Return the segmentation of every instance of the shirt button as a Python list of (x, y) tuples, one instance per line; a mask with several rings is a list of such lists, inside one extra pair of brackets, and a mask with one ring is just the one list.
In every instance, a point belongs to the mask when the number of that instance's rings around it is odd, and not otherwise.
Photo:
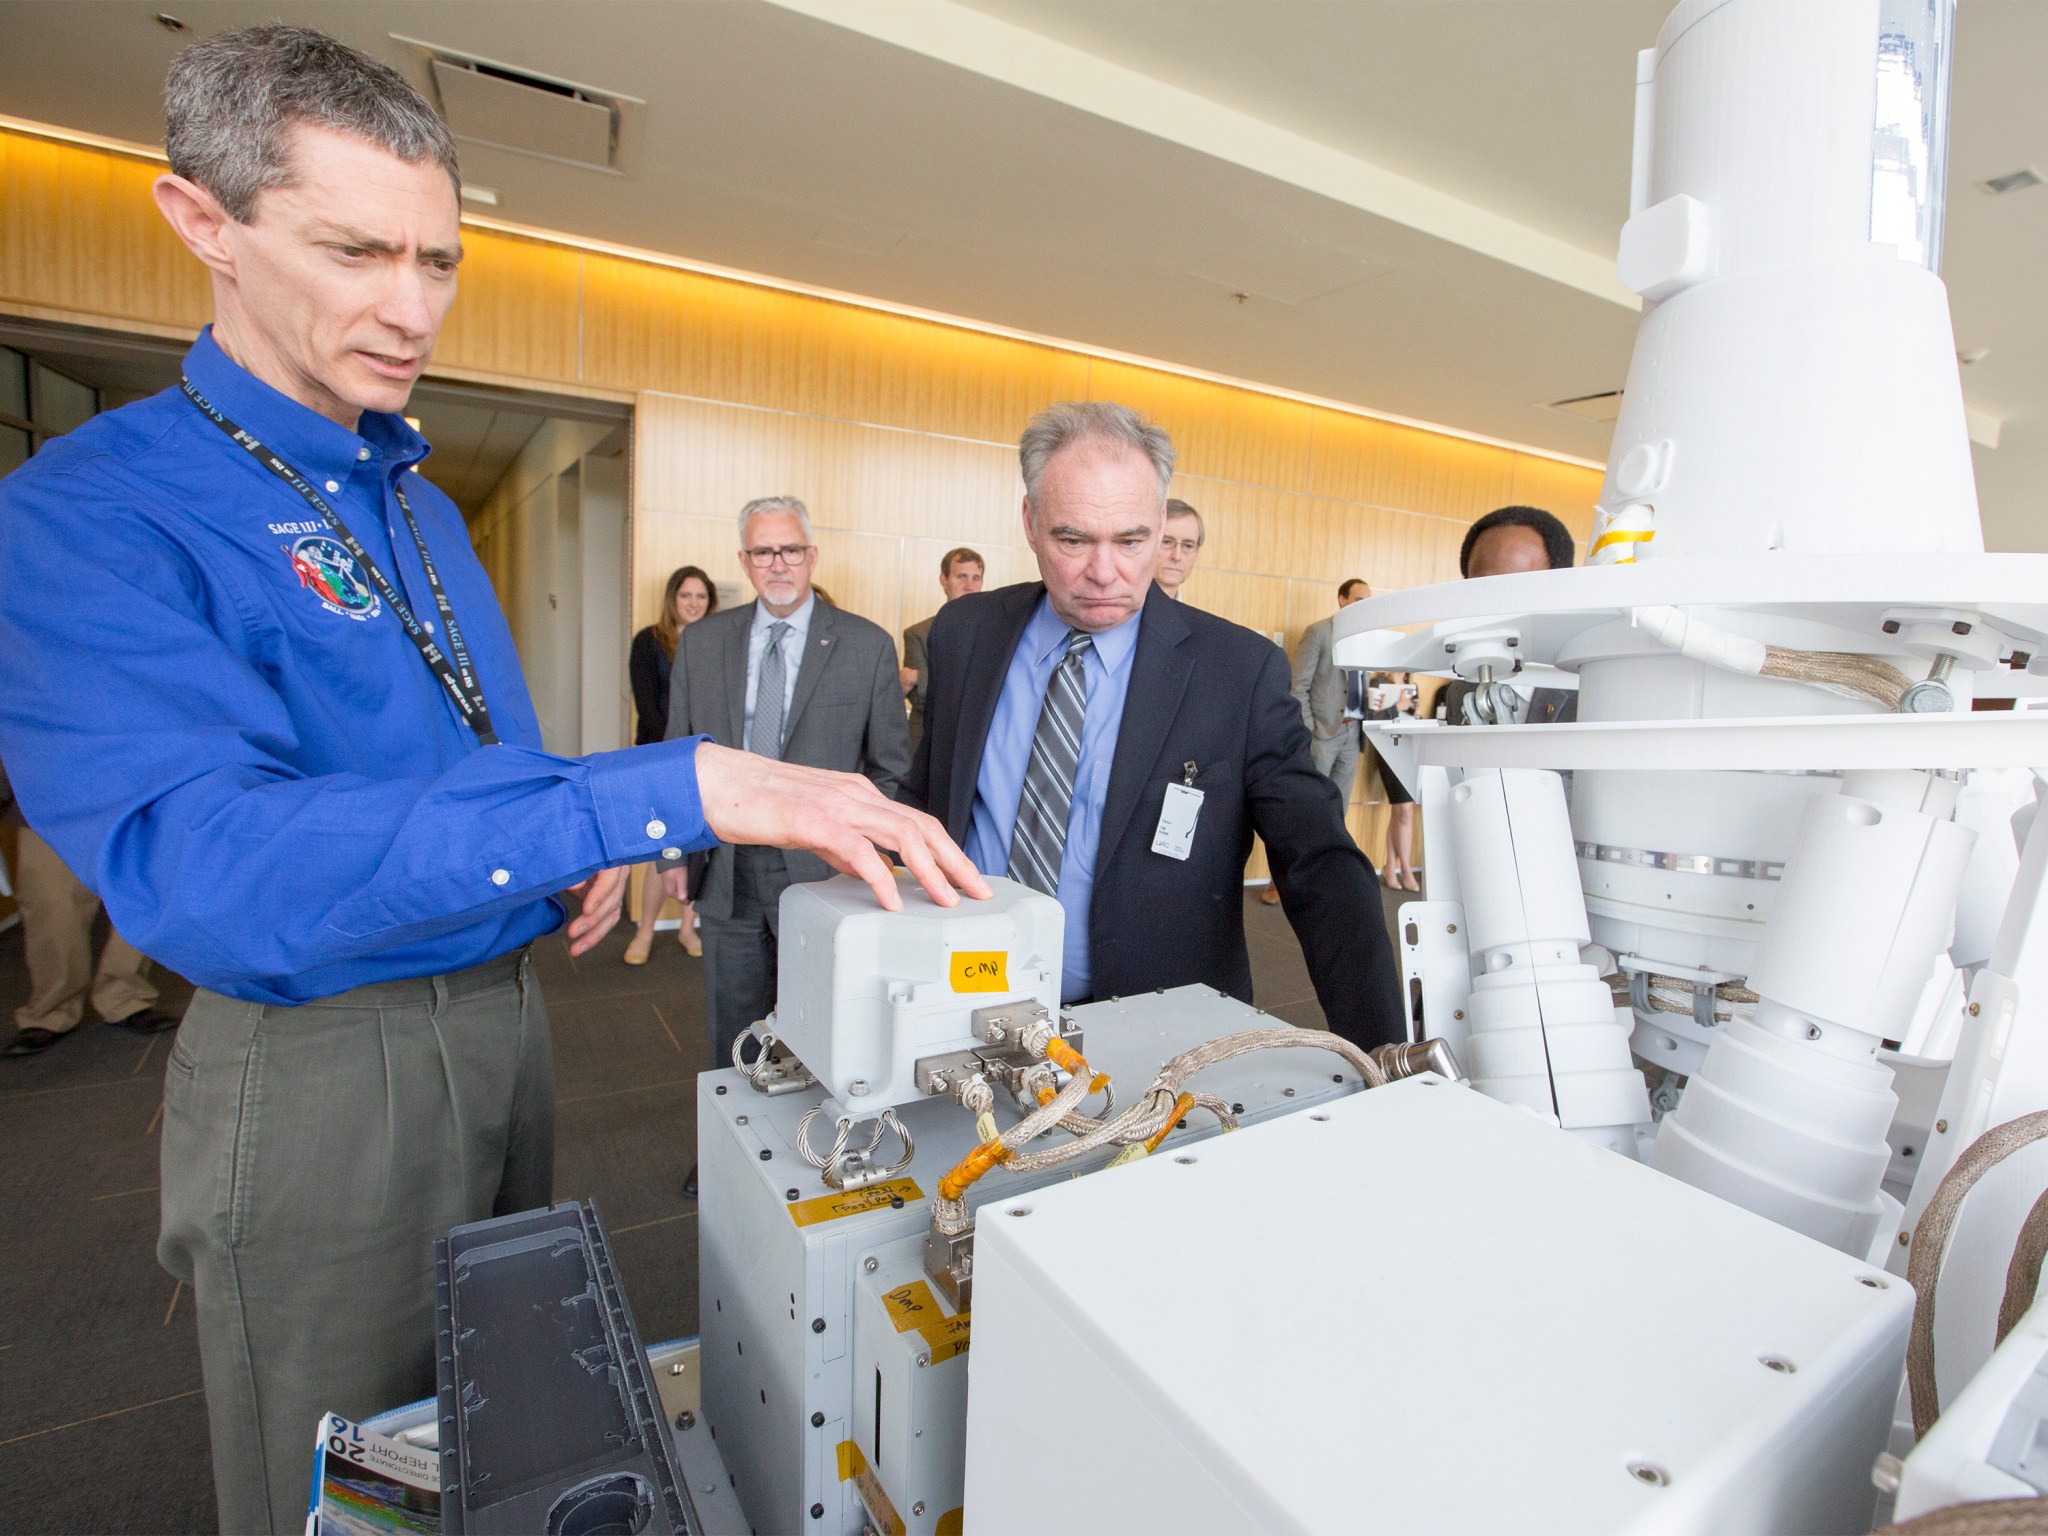
[(493, 871), (490, 877), (492, 884), (502, 887), (509, 883), (510, 875), (508, 870), (500, 868)]
[(645, 832), (648, 838), (658, 840), (665, 836), (667, 829), (663, 821), (656, 819), (646, 823)]
[(682, 856), (682, 850), (678, 847), (666, 847), (661, 850), (661, 857), (666, 860), (679, 860)]
[(325, 482), (325, 488), (330, 493), (338, 493), (339, 486), (337, 481), (331, 479)]
[(359, 461), (367, 461), (371, 455), (371, 451), (369, 447), (365, 446), (360, 448), (357, 456)]

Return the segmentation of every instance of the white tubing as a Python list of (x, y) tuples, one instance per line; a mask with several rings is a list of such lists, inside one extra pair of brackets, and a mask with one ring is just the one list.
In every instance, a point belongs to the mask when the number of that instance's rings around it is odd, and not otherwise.
[(1727, 631), (1665, 604), (1631, 609), (1631, 624), (1666, 646), (1687, 657), (1745, 675), (1761, 675), (1768, 650), (1765, 644)]

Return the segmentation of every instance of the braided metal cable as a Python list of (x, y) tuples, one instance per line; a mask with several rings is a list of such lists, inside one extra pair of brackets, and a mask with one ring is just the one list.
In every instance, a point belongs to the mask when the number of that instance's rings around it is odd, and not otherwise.
[(2043, 1190), (2024, 1220), (2008, 1267), (2006, 1287), (1999, 1311), (1996, 1338), (2000, 1344), (2034, 1303), (2038, 1291), (2044, 1256), (2048, 1254), (2048, 1190)]
[(1935, 1297), (1943, 1260), (1964, 1199), (1982, 1177), (2011, 1154), (2048, 1136), (2048, 1109), (2025, 1115), (1987, 1130), (1963, 1152), (1937, 1187), (1915, 1230), (1907, 1280), (1917, 1294), (1907, 1357), (1907, 1376), (1916, 1437), (1925, 1437), (1940, 1414), (1935, 1373), (1934, 1344)]
[(1913, 1519), (1879, 1528), (1874, 1536), (2048, 1536), (2048, 1500), (2037, 1498), (2017, 1498), (1963, 1503), (1932, 1510)]

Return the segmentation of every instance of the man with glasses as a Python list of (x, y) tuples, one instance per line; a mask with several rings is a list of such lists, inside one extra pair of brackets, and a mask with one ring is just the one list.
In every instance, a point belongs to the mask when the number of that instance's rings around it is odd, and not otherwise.
[(1201, 514), (1191, 505), (1175, 497), (1165, 501), (1165, 514), (1153, 576), (1155, 582), (1168, 597), (1180, 602), (1184, 584), (1193, 571), (1205, 538), (1205, 527)]
[[(682, 631), (672, 668), (669, 737), (700, 736), (786, 762), (865, 775), (886, 795), (893, 793), (909, 762), (909, 742), (894, 644), (881, 627), (819, 599), (811, 582), (818, 558), (806, 505), (793, 496), (772, 496), (749, 502), (739, 515), (741, 565), (758, 596), (756, 601), (714, 614)], [(667, 860), (662, 879), (669, 896), (694, 899), (702, 919), (707, 1016), (713, 1068), (728, 1063), (735, 1039), (774, 1007), (780, 894), (789, 884), (826, 878), (832, 869), (813, 854), (762, 847), (721, 845), (700, 860), (691, 880), (676, 857)]]

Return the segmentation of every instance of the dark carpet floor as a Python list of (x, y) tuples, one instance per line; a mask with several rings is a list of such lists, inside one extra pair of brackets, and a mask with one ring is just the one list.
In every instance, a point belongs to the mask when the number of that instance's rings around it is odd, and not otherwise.
[[(40, 1056), (0, 1061), (0, 1428), (0, 1532), (206, 1532), (216, 1525), (191, 1297), (156, 1265), (158, 1130), (169, 1034), (146, 1040), (91, 1022)], [(559, 937), (536, 948), (553, 1027), (558, 1093), (557, 1199), (595, 1197), (603, 1211), (642, 1337), (650, 1343), (696, 1332), (696, 1210), (680, 1193), (695, 1148), (692, 1079), (706, 1053), (700, 965), (664, 933), (644, 969), (623, 965), (623, 926), (593, 953), (572, 961)], [(1323, 1024), (1295, 939), (1279, 909), (1246, 895), (1246, 919), (1258, 1003), (1300, 1026)], [(19, 927), (0, 935), (0, 1039), (28, 988)], [(165, 1011), (182, 1013), (191, 987), (159, 972)]]

